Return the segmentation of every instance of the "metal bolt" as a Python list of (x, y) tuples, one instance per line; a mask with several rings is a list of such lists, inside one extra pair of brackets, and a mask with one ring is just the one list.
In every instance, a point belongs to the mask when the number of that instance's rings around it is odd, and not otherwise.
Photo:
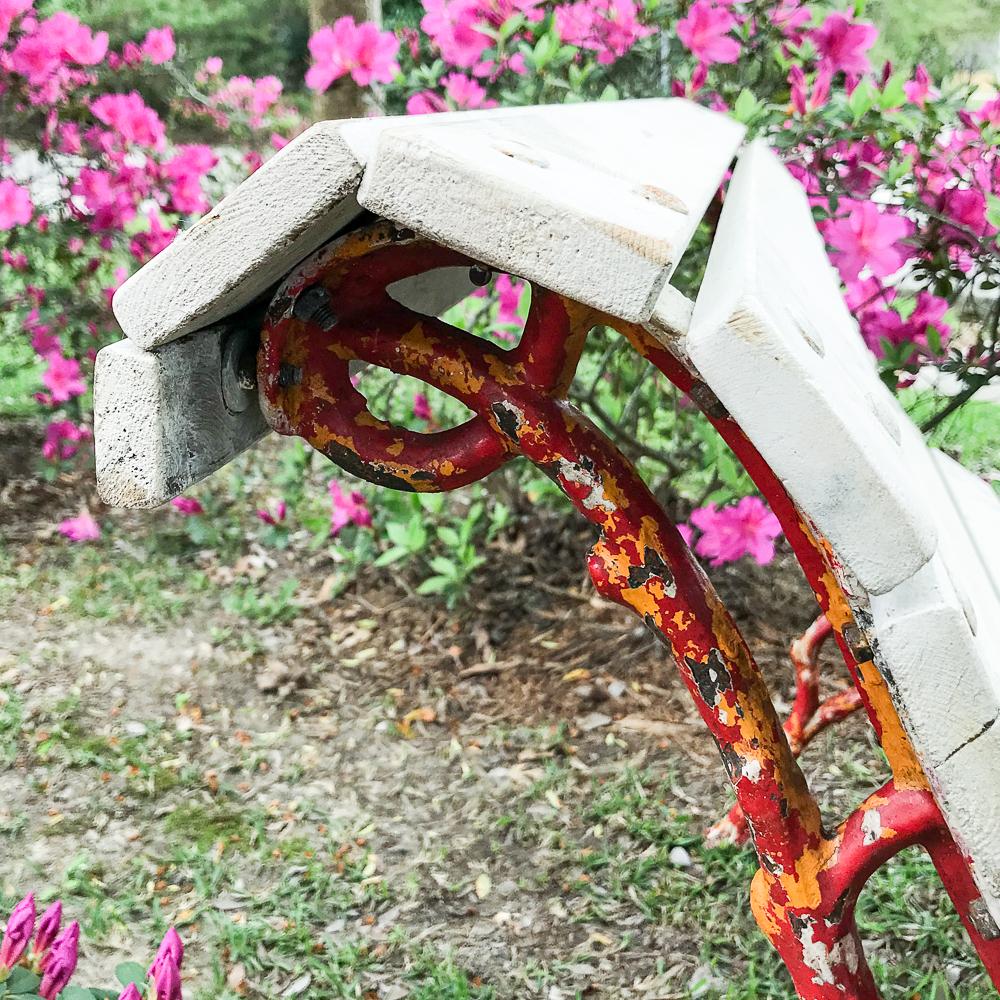
[(302, 380), (302, 369), (286, 362), (281, 362), (279, 366), (278, 379), (278, 385), (283, 388), (286, 388), (300, 384)]
[(222, 345), (221, 362), (221, 386), (224, 405), (229, 412), (234, 414), (244, 412), (253, 404), (256, 397), (256, 361), (259, 342), (258, 331), (248, 328), (238, 328), (229, 333)]
[(471, 283), (479, 287), (482, 287), (488, 284), (492, 278), (493, 272), (488, 268), (478, 265), (473, 265), (469, 271), (469, 279)]
[(844, 627), (842, 635), (857, 663), (867, 663), (874, 659), (870, 641), (862, 630), (857, 625), (851, 624)]
[(294, 317), (308, 323), (314, 323), (325, 331), (330, 329), (337, 323), (337, 317), (331, 308), (329, 294), (325, 288), (319, 285), (315, 285), (303, 291), (297, 298), (293, 306), (292, 313)]

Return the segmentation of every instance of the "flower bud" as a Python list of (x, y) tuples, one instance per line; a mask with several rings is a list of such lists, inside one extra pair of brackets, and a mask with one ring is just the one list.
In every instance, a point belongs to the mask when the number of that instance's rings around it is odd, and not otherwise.
[(117, 1000), (142, 1000), (142, 995), (137, 986), (133, 983), (128, 984), (120, 994)]
[(155, 989), (155, 1000), (182, 1000), (181, 978), (178, 966), (173, 954), (168, 953), (154, 962), (154, 970), (151, 975)]
[(45, 911), (38, 924), (33, 946), (33, 950), (36, 954), (40, 954), (48, 950), (53, 943), (59, 931), (62, 915), (62, 900), (56, 900)]
[(184, 950), (182, 941), (176, 930), (172, 927), (165, 933), (153, 962), (148, 971), (149, 976), (154, 977), (158, 966), (167, 959), (171, 959), (178, 969), (182, 966)]
[(6, 971), (17, 964), (27, 947), (34, 929), (36, 914), (34, 895), (30, 893), (15, 906), (6, 925), (0, 950), (0, 971)]
[(38, 990), (39, 995), (46, 1000), (53, 1000), (69, 982), (76, 968), (78, 957), (79, 925), (75, 920), (57, 937), (46, 960), (42, 980)]

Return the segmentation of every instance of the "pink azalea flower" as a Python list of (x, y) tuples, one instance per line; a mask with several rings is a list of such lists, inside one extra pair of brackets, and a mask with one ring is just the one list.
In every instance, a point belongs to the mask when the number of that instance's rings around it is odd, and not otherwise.
[(58, 531), (72, 542), (84, 542), (96, 540), (100, 537), (101, 533), (100, 527), (93, 517), (85, 511), (76, 517), (63, 520), (58, 526)]
[(0, 180), (0, 231), (10, 230), (17, 226), (27, 225), (31, 221), (33, 213), (33, 204), (28, 191), (11, 180), (6, 178)]
[(442, 97), (431, 91), (422, 91), (411, 95), (406, 104), (406, 111), (408, 115), (418, 115), (444, 112), (448, 110), (448, 104)]
[(803, 6), (801, 0), (782, 0), (775, 6), (770, 8), (767, 13), (770, 19), (788, 39), (796, 44), (800, 44), (802, 39), (802, 28), (811, 22), (812, 12), (807, 8)]
[(54, 1000), (69, 982), (76, 968), (78, 959), (79, 925), (75, 920), (59, 935), (53, 944), (45, 964), (42, 981), (38, 988), (39, 995), (46, 1000)]
[(586, 0), (580, 2), (558, 6), (555, 10), (555, 26), (560, 39), (567, 44), (583, 48), (591, 38), (595, 19), (595, 11)]
[(951, 326), (943, 319), (950, 308), (950, 302), (925, 290), (918, 293), (916, 305), (906, 322), (908, 339), (927, 346), (928, 331), (932, 328), (936, 330), (944, 349), (951, 334)]
[(170, 502), (173, 507), (184, 516), (196, 516), (204, 513), (204, 509), (198, 500), (193, 498), (180, 496), (173, 498)]
[(351, 523), (361, 527), (371, 526), (372, 518), (363, 494), (356, 491), (345, 492), (336, 480), (332, 480), (328, 487), (332, 502), (331, 525), (331, 535), (336, 536), (347, 525)]
[(936, 92), (931, 84), (931, 79), (925, 65), (919, 64), (915, 71), (914, 79), (904, 83), (904, 91), (908, 100), (918, 106), (923, 110), (929, 97), (936, 96)]
[(507, 273), (500, 273), (494, 283), (494, 288), (497, 295), (499, 307), (498, 314), (499, 322), (509, 324), (520, 324), (519, 308), (525, 288), (524, 282), (514, 281)]
[(167, 26), (150, 29), (147, 33), (141, 47), (142, 54), (154, 65), (158, 65), (168, 62), (173, 59), (176, 51), (176, 46), (172, 28)]
[(273, 514), (268, 509), (260, 509), (256, 511), (256, 516), (264, 523), (275, 528), (286, 520), (287, 512), (287, 505), (285, 501), (281, 499), (278, 503)]
[(34, 31), (22, 35), (10, 56), (10, 68), (16, 73), (26, 78), (33, 87), (42, 87), (59, 74), (67, 63), (89, 66), (99, 64), (107, 54), (108, 36), (106, 32), (94, 33), (70, 14), (60, 11), (37, 24)]
[(86, 392), (86, 386), (81, 377), (79, 360), (52, 353), (48, 358), (48, 366), (42, 376), (42, 382), (51, 394), (53, 401), (57, 403), (65, 402), (74, 397), (82, 395)]
[(739, 43), (728, 34), (736, 25), (736, 20), (730, 11), (708, 0), (697, 0), (690, 9), (687, 16), (679, 21), (676, 26), (678, 36), (684, 45), (701, 61), (707, 64), (736, 62), (740, 53)]
[(178, 231), (171, 227), (163, 226), (159, 212), (153, 211), (148, 218), (148, 228), (145, 232), (139, 233), (129, 242), (130, 250), (137, 260), (143, 263), (155, 256), (168, 246), (176, 236)]
[(416, 392), (413, 397), (413, 414), (416, 419), (426, 421), (432, 421), (432, 414), (427, 396), (421, 392)]
[(355, 23), (353, 17), (347, 16), (338, 19), (333, 25), (320, 28), (309, 40), (309, 49), (314, 61), (306, 75), (306, 83), (309, 88), (321, 92), (327, 90), (334, 81), (349, 73), (358, 86), (367, 87), (373, 82), (390, 83), (400, 71), (396, 58), (399, 48), (399, 39), (390, 31), (382, 31), (372, 22)]
[(15, 253), (4, 247), (0, 252), (0, 260), (6, 266), (16, 271), (23, 271), (27, 270), (29, 262), (27, 256), (22, 252)]
[(759, 497), (749, 496), (741, 499), (737, 504), (718, 510), (713, 503), (693, 511), (690, 520), (702, 533), (694, 549), (698, 554), (710, 559), (713, 566), (735, 561), (747, 554), (760, 564), (766, 564), (773, 560), (775, 552), (774, 540), (782, 534), (778, 520)]
[(146, 105), (142, 97), (135, 90), (126, 94), (110, 93), (101, 95), (91, 104), (91, 110), (95, 118), (113, 130), (125, 143), (159, 149), (165, 144), (165, 129), (162, 121), (154, 110)]
[(35, 0), (0, 0), (0, 44), (6, 41), (11, 27), (15, 19), (30, 10)]
[(208, 204), (201, 186), (202, 180), (218, 164), (218, 157), (209, 146), (203, 144), (179, 145), (176, 151), (163, 165), (164, 176), (167, 180), (173, 206), (176, 211), (186, 214), (197, 214), (207, 210)]
[(848, 216), (828, 222), (823, 231), (827, 242), (833, 249), (832, 256), (845, 282), (854, 281), (865, 267), (876, 277), (888, 277), (900, 269), (906, 257), (897, 244), (912, 232), (912, 227), (905, 219), (889, 212), (881, 212), (874, 202), (855, 202)]
[(27, 948), (34, 929), (36, 917), (36, 909), (34, 895), (30, 892), (14, 907), (6, 924), (0, 949), (0, 970), (7, 971), (16, 965)]
[(122, 990), (117, 1000), (144, 1000), (138, 988), (134, 983), (131, 983)]
[(867, 22), (855, 22), (844, 13), (834, 12), (829, 14), (821, 26), (811, 32), (810, 36), (823, 60), (834, 71), (841, 71), (853, 75), (860, 75), (870, 71), (871, 65), (866, 53), (871, 49), (877, 39), (878, 31), (874, 24)]
[(970, 233), (981, 237), (994, 230), (987, 218), (987, 199), (983, 192), (969, 188), (951, 188), (945, 192), (942, 198), (944, 213), (962, 228), (946, 227), (953, 241), (969, 244), (970, 240)]
[(467, 76), (461, 73), (455, 72), (448, 75), (441, 81), (445, 87), (445, 92), (457, 110), (468, 110), (498, 107), (496, 100), (488, 100), (484, 88)]
[(66, 460), (72, 457), (77, 453), (80, 442), (89, 439), (90, 435), (89, 430), (83, 425), (78, 425), (68, 420), (51, 421), (47, 426), (42, 451), (44, 458), (49, 461), (57, 461)]
[(480, 14), (477, 0), (424, 0), (424, 14), (420, 26), (439, 50), (444, 61), (459, 68), (473, 67), (479, 62), (484, 52), (492, 43), (491, 38), (478, 29)]
[(224, 64), (222, 58), (217, 56), (213, 56), (206, 59), (203, 68), (206, 73), (211, 76), (218, 75), (222, 70)]

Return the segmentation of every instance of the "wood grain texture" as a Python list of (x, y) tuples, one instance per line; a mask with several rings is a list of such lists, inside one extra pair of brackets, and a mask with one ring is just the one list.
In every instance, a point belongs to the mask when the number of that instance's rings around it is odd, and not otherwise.
[(284, 274), (361, 213), (354, 197), (363, 168), (340, 138), (340, 123), (324, 122), (311, 127), (274, 156), (211, 211), (127, 281), (114, 295), (113, 310), (125, 334), (142, 348), (153, 348), (208, 326), (243, 308), (281, 279)]
[(567, 105), (439, 119), (432, 128), (415, 121), (367, 135), (369, 155), (357, 199), (364, 207), (495, 268), (513, 274), (629, 321), (645, 321), (715, 192), (742, 137), (742, 128), (728, 119), (679, 99)]

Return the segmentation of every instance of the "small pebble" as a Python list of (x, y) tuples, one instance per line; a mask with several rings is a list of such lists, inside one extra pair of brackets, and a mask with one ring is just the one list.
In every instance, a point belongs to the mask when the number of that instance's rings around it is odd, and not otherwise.
[(688, 851), (683, 847), (678, 845), (672, 848), (669, 853), (669, 860), (675, 867), (686, 868), (692, 866), (692, 859)]

